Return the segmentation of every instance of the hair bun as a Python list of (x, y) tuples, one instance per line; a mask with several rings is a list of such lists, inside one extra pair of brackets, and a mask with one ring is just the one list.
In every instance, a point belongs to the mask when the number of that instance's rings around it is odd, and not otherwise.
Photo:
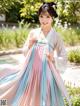
[(56, 7), (56, 3), (52, 2), (49, 2), (48, 5), (51, 6), (55, 5)]
[(52, 17), (56, 17), (54, 18), (58, 17), (58, 15), (56, 11), (57, 5), (56, 7), (56, 3), (52, 2), (43, 2), (42, 6), (39, 8), (39, 12), (38, 13), (40, 16), (41, 12), (47, 11), (51, 16)]
[(56, 5), (54, 6), (58, 5), (57, 4), (53, 2), (43, 2), (43, 4), (46, 4), (50, 6)]
[(57, 6), (57, 4), (53, 2), (43, 2), (43, 6), (44, 5), (48, 7), (53, 7), (57, 8), (56, 4)]

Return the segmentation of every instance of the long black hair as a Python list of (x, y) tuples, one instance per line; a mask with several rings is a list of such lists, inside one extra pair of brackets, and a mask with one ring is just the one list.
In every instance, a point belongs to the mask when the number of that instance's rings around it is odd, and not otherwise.
[(56, 11), (53, 6), (55, 6), (57, 9), (56, 4), (57, 3), (51, 2), (44, 2), (41, 7), (40, 7), (38, 11), (38, 15), (40, 15), (42, 13), (47, 11), (50, 15), (50, 16), (55, 18), (59, 16), (58, 15)]

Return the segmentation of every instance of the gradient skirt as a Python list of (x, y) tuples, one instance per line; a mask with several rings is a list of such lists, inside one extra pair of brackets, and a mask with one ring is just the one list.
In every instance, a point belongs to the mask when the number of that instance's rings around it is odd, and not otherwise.
[(5, 69), (1, 70), (0, 68), (0, 100), (7, 100), (7, 106), (64, 106), (64, 97), (69, 101), (68, 95), (63, 82), (60, 76), (60, 74), (58, 70), (56, 70), (56, 68), (54, 64), (50, 61), (48, 60), (46, 56), (46, 52), (47, 50), (49, 51), (53, 48), (48, 44), (46, 44), (44, 43), (39, 42), (33, 45), (33, 46), (28, 52), (25, 60), (24, 63), (16, 67), (13, 67), (7, 66), (3, 68)]

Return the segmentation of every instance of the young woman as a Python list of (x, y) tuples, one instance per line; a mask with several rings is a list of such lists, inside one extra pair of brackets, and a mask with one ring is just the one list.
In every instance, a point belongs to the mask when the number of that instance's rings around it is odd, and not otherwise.
[[(25, 61), (20, 67), (19, 66), (17, 71), (10, 74), (8, 75), (7, 73), (7, 77), (2, 77), (1, 81), (0, 82), (0, 88), (2, 91), (0, 94), (0, 98), (3, 99), (7, 99), (8, 103), (8, 106), (64, 106), (64, 97), (66, 98), (70, 106), (70, 103), (68, 95), (63, 82), (60, 76), (60, 72), (58, 71), (63, 71), (67, 61), (66, 54), (63, 42), (58, 34), (52, 27), (52, 23), (54, 18), (57, 17), (57, 14), (53, 7), (53, 5), (55, 5), (56, 4), (52, 2), (50, 3), (44, 3), (40, 8), (38, 12), (40, 25), (40, 28), (37, 28), (30, 31), (28, 38), (25, 44), (24, 45), (23, 50), (25, 57)], [(54, 57), (54, 51), (55, 49), (57, 53), (57, 57)], [(6, 84), (8, 86), (5, 88)], [(5, 81), (7, 82), (4, 82)]]

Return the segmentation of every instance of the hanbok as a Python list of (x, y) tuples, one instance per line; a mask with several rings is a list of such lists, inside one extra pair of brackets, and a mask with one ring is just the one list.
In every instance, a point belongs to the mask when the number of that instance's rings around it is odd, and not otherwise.
[[(64, 48), (60, 48), (63, 47), (61, 43), (59, 42), (61, 45), (59, 49), (57, 43), (58, 39), (56, 37), (56, 33), (52, 28), (51, 30), (48, 34), (47, 37), (42, 36), (43, 37), (39, 38), (40, 36), (38, 36), (42, 33), (40, 28), (38, 28), (33, 30), (34, 34), (37, 38), (38, 39), (28, 51), (26, 55), (25, 60), (23, 63), (16, 67), (4, 67), (2, 71), (2, 69), (0, 69), (0, 100), (7, 100), (7, 106), (64, 106), (64, 98), (66, 98), (70, 105), (69, 97), (65, 87), (62, 79), (60, 75), (60, 69), (59, 65), (62, 63), (65, 63), (65, 55)], [(60, 57), (55, 60), (56, 61), (55, 64), (47, 58), (46, 53), (47, 51), (51, 52), (55, 52), (54, 51), (55, 44), (59, 51)], [(64, 59), (64, 62), (61, 61), (63, 61), (61, 58), (61, 57)], [(60, 60), (61, 62), (57, 64)]]

